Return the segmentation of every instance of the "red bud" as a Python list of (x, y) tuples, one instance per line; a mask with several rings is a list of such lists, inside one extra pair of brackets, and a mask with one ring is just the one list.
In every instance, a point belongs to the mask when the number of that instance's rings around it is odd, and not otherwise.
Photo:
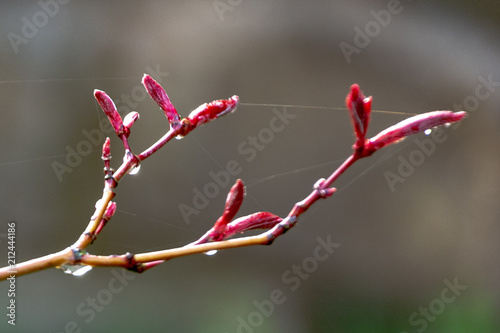
[(123, 120), (123, 125), (128, 131), (126, 132), (130, 132), (129, 131), (132, 126), (139, 118), (139, 113), (134, 111), (129, 113), (128, 113)]
[(243, 201), (245, 194), (245, 187), (243, 181), (240, 179), (238, 179), (229, 192), (227, 197), (224, 211), (222, 215), (216, 222), (214, 225), (212, 233), (210, 235), (211, 240), (220, 240), (221, 236), (224, 232), (228, 223), (234, 218), (238, 211)]
[(238, 218), (227, 225), (224, 234), (224, 239), (229, 237), (237, 233), (241, 233), (249, 230), (260, 229), (270, 229), (283, 220), (280, 217), (268, 212), (259, 212), (253, 214)]
[(107, 137), (103, 145), (102, 155), (102, 159), (104, 160), (108, 160), (111, 158), (110, 149), (110, 139), (111, 138)]
[(114, 103), (110, 97), (103, 91), (95, 89), (94, 92), (95, 97), (102, 109), (108, 117), (109, 120), (118, 136), (124, 133), (124, 129), (122, 120), (118, 112)]
[(349, 93), (346, 98), (346, 105), (349, 111), (355, 134), (356, 138), (357, 138), (356, 147), (359, 148), (363, 146), (365, 139), (370, 120), (371, 112), (371, 107), (372, 97), (365, 98), (365, 97), (357, 84), (353, 84)]
[(455, 122), (464, 118), (467, 113), (463, 111), (457, 112), (455, 113), (451, 111), (434, 111), (411, 117), (392, 126), (381, 132), (372, 138), (368, 140), (365, 146), (365, 156), (371, 155), (372, 153), (381, 148), (399, 141), (410, 135), (425, 131), (434, 127)]
[(109, 221), (116, 211), (117, 204), (116, 203), (111, 201), (112, 202), (109, 202), (107, 207), (97, 228), (94, 234), (94, 235), (98, 235), (106, 224)]
[(189, 114), (188, 118), (193, 127), (196, 127), (217, 118), (229, 113), (233, 112), (236, 108), (240, 99), (235, 95), (230, 98), (225, 100), (217, 100), (201, 105)]
[(150, 96), (160, 107), (164, 112), (170, 124), (179, 122), (179, 116), (176, 110), (162, 86), (149, 75), (145, 74), (143, 78), (142, 82)]

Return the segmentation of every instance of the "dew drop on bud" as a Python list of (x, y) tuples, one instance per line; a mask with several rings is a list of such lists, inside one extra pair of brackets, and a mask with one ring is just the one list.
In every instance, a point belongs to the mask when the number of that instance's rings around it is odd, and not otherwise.
[(181, 135), (177, 135), (175, 138), (176, 140), (180, 140), (184, 138), (185, 137)]
[(426, 129), (424, 132), (425, 135), (430, 135), (432, 133), (432, 129)]
[(216, 254), (218, 250), (211, 250), (203, 253), (206, 254), (204, 255), (211, 256)]
[(128, 174), (133, 175), (137, 174), (140, 171), (141, 165), (139, 164), (131, 168), (128, 172)]
[(443, 125), (447, 128), (449, 128), (451, 125), (451, 123), (446, 123)]
[(74, 276), (81, 276), (85, 274), (91, 270), (93, 266), (87, 265), (76, 265), (64, 264), (60, 266), (60, 270), (61, 268), (65, 274), (73, 275)]

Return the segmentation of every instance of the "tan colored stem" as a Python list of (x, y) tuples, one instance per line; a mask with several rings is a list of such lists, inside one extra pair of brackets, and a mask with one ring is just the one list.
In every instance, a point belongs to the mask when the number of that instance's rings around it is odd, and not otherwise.
[(53, 268), (61, 265), (69, 261), (73, 261), (73, 252), (71, 248), (67, 248), (59, 252), (34, 259), (21, 263), (11, 268), (10, 266), (0, 268), (0, 281), (5, 280), (12, 276), (16, 277), (43, 270), (49, 268)]
[(93, 238), (92, 238), (102, 218), (109, 203), (116, 194), (110, 189), (105, 189), (100, 203), (90, 221), (87, 227), (76, 242), (74, 243), (72, 247), (78, 249), (82, 250), (86, 248), (92, 242)]

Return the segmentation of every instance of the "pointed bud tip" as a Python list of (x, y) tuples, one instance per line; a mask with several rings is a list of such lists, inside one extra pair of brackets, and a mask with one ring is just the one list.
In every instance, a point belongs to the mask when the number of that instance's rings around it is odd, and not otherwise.
[(99, 102), (102, 101), (110, 99), (110, 98), (105, 92), (101, 90), (95, 89), (94, 92), (94, 96)]
[(102, 156), (103, 159), (109, 159), (110, 157), (110, 139), (111, 138), (107, 137), (103, 145)]
[(140, 81), (144, 84), (142, 85), (147, 85), (145, 84), (152, 82), (150, 81), (154, 81), (154, 79), (149, 75), (145, 73), (143, 76), (142, 80)]

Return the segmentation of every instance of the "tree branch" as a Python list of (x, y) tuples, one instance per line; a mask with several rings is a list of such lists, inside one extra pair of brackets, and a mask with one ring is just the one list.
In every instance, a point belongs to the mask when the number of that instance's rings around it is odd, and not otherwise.
[[(174, 137), (187, 135), (197, 127), (235, 110), (239, 100), (237, 96), (201, 105), (185, 118), (180, 117), (162, 87), (148, 75), (144, 75), (143, 82), (147, 91), (164, 112), (170, 125), (169, 131), (150, 147), (137, 156), (132, 153), (128, 141), (130, 129), (139, 116), (137, 112), (132, 112), (122, 120), (111, 98), (102, 91), (96, 90), (94, 94), (98, 102), (109, 119), (117, 135), (123, 142), (125, 159), (116, 172), (110, 166), (110, 141), (108, 137), (103, 146), (102, 158), (104, 162), (104, 189), (102, 197), (97, 201), (95, 211), (86, 228), (73, 245), (59, 252), (0, 269), (0, 280), (32, 273), (49, 268), (61, 268), (67, 273), (76, 274), (77, 268), (106, 267), (120, 267), (141, 273), (166, 261), (174, 258), (218, 250), (257, 245), (269, 245), (297, 223), (300, 215), (304, 213), (317, 201), (331, 196), (337, 190), (331, 186), (335, 181), (341, 175), (359, 159), (370, 156), (379, 149), (402, 140), (406, 136), (422, 132), (430, 128), (458, 121), (466, 116), (466, 112), (437, 111), (426, 113), (412, 117), (392, 126), (369, 139), (365, 138), (371, 115), (371, 97), (366, 98), (357, 85), (353, 85), (346, 99), (346, 104), (350, 114), (355, 138), (352, 154), (326, 179), (320, 179), (314, 184), (312, 192), (305, 198), (294, 205), (285, 219), (268, 212), (259, 212), (234, 219), (243, 200), (245, 189), (242, 181), (238, 179), (229, 192), (223, 214), (207, 232), (196, 241), (182, 247), (137, 254), (110, 255), (106, 256), (89, 254), (86, 250), (94, 241), (116, 210), (116, 203), (112, 201), (115, 196), (115, 189), (124, 176), (140, 166), (141, 162), (156, 152)], [(234, 239), (227, 239), (233, 236), (254, 229), (266, 229), (262, 234)]]

